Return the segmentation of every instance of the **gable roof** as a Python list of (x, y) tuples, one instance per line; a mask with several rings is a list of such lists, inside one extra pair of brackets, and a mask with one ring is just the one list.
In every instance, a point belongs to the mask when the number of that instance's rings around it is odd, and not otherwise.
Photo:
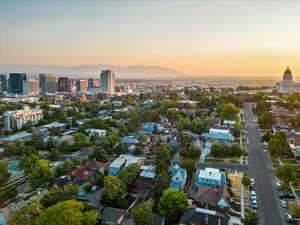
[(179, 224), (185, 224), (189, 225), (190, 224), (201, 225), (205, 224), (214, 225), (228, 225), (229, 219), (224, 215), (216, 211), (203, 209), (201, 208), (188, 208), (182, 215)]
[(213, 187), (204, 185), (200, 185), (194, 197), (194, 200), (197, 202), (205, 203), (211, 206), (230, 207), (230, 203), (228, 200), (230, 196), (227, 190), (227, 186), (225, 185), (223, 185), (219, 187)]

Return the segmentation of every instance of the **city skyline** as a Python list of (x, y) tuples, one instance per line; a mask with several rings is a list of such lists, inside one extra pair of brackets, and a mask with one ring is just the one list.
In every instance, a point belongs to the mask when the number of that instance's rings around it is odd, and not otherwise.
[(2, 64), (66, 65), (87, 65), (108, 64), (125, 66), (132, 65), (154, 65), (171, 68), (192, 75), (280, 75), (285, 67), (290, 67), (295, 75), (300, 74), (299, 56), (300, 50), (300, 19), (300, 3), (295, 1), (256, 1), (249, 3), (243, 3), (239, 1), (216, 1), (212, 2), (204, 1), (170, 1), (166, 0), (149, 2), (143, 1), (90, 1), (86, 3), (79, 1), (75, 1), (71, 4), (65, 1), (47, 3), (38, 1), (15, 2), (1, 1), (0, 29), (2, 37), (0, 43), (0, 60)]

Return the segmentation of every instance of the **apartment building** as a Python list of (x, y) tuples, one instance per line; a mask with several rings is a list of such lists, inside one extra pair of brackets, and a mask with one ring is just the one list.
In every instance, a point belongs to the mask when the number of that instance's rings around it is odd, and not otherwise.
[(42, 118), (43, 120), (43, 110), (39, 108), (31, 109), (30, 108), (28, 105), (25, 105), (23, 110), (9, 111), (8, 111), (3, 114), (4, 116), (4, 125), (5, 123), (4, 129), (8, 131), (16, 129), (21, 129), (26, 123), (30, 121), (33, 124), (37, 124)]

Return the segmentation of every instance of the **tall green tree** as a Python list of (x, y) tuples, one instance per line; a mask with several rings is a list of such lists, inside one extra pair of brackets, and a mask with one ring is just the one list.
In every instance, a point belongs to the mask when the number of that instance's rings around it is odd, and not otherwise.
[(11, 174), (8, 171), (8, 163), (2, 162), (0, 162), (0, 186), (6, 183), (8, 180)]
[(85, 212), (84, 211), (84, 207), (83, 203), (75, 200), (68, 200), (66, 201), (60, 202), (48, 208), (43, 212), (40, 215), (37, 219), (36, 224), (39, 225), (96, 225), (100, 216), (99, 214), (94, 211), (90, 212), (91, 211)]
[(268, 129), (272, 128), (273, 124), (274, 124), (276, 119), (275, 115), (270, 111), (269, 111), (262, 113), (258, 118), (258, 122), (260, 126), (260, 128), (264, 129)]
[(135, 163), (127, 166), (118, 173), (118, 178), (123, 181), (126, 186), (128, 186), (139, 174), (139, 165), (136, 163)]
[(35, 188), (41, 187), (44, 188), (46, 187), (48, 182), (53, 178), (53, 172), (51, 171), (49, 162), (45, 160), (41, 159), (39, 160), (38, 160), (35, 168), (34, 169), (28, 176), (29, 181), (32, 187)]
[(168, 189), (163, 192), (163, 196), (161, 197), (159, 201), (158, 208), (160, 215), (166, 217), (168, 223), (170, 224), (174, 224), (179, 219), (181, 215), (185, 210), (188, 205), (188, 202), (187, 195), (183, 192), (173, 189)]
[(225, 104), (221, 106), (220, 111), (220, 116), (222, 120), (234, 120), (237, 118), (237, 114), (239, 111), (239, 107), (238, 109), (235, 105), (231, 104)]
[(9, 225), (35, 225), (36, 223), (36, 221), (39, 216), (43, 211), (43, 206), (38, 202), (33, 202), (29, 203), (20, 209), (15, 212), (10, 218), (7, 223)]
[(247, 212), (246, 210), (245, 217), (246, 218), (242, 218), (241, 221), (244, 225), (258, 225), (259, 223), (259, 219), (255, 212), (251, 211), (248, 210)]
[(123, 181), (118, 178), (119, 177), (111, 176), (109, 175), (104, 178), (104, 189), (103, 193), (105, 198), (111, 201), (115, 199), (125, 193), (126, 187)]
[(154, 218), (152, 214), (151, 206), (150, 203), (145, 203), (135, 208), (132, 213), (135, 225), (155, 225)]

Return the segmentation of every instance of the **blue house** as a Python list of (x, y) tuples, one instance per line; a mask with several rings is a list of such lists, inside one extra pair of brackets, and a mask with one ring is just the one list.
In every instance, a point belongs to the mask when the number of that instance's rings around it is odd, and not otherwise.
[(161, 125), (162, 124), (149, 122), (145, 124), (141, 130), (143, 132), (151, 133), (155, 131), (156, 128), (159, 131), (163, 130), (163, 126)]
[(196, 174), (195, 181), (195, 186), (198, 187), (202, 185), (208, 186), (212, 186), (216, 187), (227, 184), (226, 183), (226, 175), (219, 170), (219, 169), (210, 168), (206, 168), (203, 170), (198, 170)]
[(187, 178), (187, 172), (186, 170), (181, 168), (176, 164), (175, 166), (171, 167), (169, 167), (169, 171), (171, 179), (169, 187), (173, 189), (179, 190), (183, 190), (185, 186)]
[(122, 143), (129, 144), (139, 144), (139, 140), (136, 138), (132, 136), (125, 136), (127, 137), (123, 137), (121, 140)]

